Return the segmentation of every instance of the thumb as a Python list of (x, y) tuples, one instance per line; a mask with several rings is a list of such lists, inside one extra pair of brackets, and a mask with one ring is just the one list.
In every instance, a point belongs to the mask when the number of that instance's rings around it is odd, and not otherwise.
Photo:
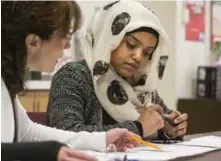
[(173, 111), (173, 112), (169, 114), (169, 117), (174, 120), (175, 119), (181, 114), (177, 111)]

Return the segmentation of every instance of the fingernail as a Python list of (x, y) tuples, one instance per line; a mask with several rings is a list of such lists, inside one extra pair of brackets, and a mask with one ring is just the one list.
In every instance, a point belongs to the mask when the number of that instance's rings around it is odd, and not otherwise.
[(176, 119), (173, 121), (177, 124), (179, 121)]

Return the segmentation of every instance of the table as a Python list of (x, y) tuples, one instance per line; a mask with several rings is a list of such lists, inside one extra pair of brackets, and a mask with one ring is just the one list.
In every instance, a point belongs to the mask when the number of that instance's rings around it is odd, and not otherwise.
[[(218, 150), (216, 151), (205, 153), (201, 155), (194, 156), (183, 158), (176, 159), (173, 161), (221, 161), (221, 150)], [(219, 136), (221, 136), (221, 131), (219, 131), (217, 132), (204, 133), (200, 134), (188, 135), (184, 137), (184, 140), (188, 140), (193, 138), (212, 135)]]

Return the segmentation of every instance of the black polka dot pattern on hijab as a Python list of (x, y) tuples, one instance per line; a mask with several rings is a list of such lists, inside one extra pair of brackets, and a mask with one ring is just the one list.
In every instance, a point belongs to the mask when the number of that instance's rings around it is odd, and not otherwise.
[(93, 48), (94, 45), (94, 38), (92, 33), (92, 41), (91, 44)]
[(128, 100), (128, 97), (125, 91), (119, 81), (115, 80), (113, 81), (112, 81), (108, 87), (107, 91), (107, 95), (110, 102), (116, 105), (121, 105), (125, 104)]
[(157, 104), (156, 95), (155, 91), (153, 92), (151, 92), (151, 101), (153, 104)]
[(146, 95), (150, 92), (143, 92), (145, 93), (141, 93), (137, 95), (137, 97), (142, 104), (144, 104)]
[(111, 28), (113, 36), (114, 35), (118, 35), (127, 25), (130, 21), (131, 19), (131, 17), (128, 13), (124, 12), (120, 14), (116, 16), (116, 17), (113, 22)]
[(162, 79), (166, 64), (168, 60), (168, 56), (160, 56), (160, 58), (158, 64), (158, 78), (161, 79)]
[(147, 75), (145, 73), (141, 78), (134, 86), (141, 86), (145, 85), (147, 77)]
[(119, 2), (119, 0), (108, 4), (103, 7), (104, 10), (107, 10), (115, 4)]
[(108, 71), (109, 65), (109, 64), (103, 61), (97, 61), (94, 66), (93, 71), (93, 76), (95, 76), (102, 75)]

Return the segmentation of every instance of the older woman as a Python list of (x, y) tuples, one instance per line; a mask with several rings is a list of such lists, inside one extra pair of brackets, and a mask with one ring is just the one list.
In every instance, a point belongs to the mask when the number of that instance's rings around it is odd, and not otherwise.
[(114, 129), (106, 133), (70, 132), (65, 131), (40, 125), (31, 121), (24, 110), (17, 97), (18, 93), (23, 91), (24, 87), (24, 83), (23, 76), (26, 70), (37, 71), (51, 72), (58, 58), (62, 56), (63, 50), (68, 47), (70, 37), (79, 27), (81, 17), (79, 7), (75, 1), (63, 1), (59, 2), (53, 1), (5, 1), (0, 3), (2, 4), (2, 37), (1, 66), (2, 70), (1, 91), (1, 140), (2, 160), (40, 161), (62, 161), (66, 160), (73, 161), (94, 161), (95, 158), (87, 155), (75, 149), (87, 149), (105, 151), (108, 144), (116, 144), (118, 150), (125, 150), (126, 147), (130, 147), (138, 144), (130, 141), (125, 143), (125, 139), (134, 135), (126, 130)]

